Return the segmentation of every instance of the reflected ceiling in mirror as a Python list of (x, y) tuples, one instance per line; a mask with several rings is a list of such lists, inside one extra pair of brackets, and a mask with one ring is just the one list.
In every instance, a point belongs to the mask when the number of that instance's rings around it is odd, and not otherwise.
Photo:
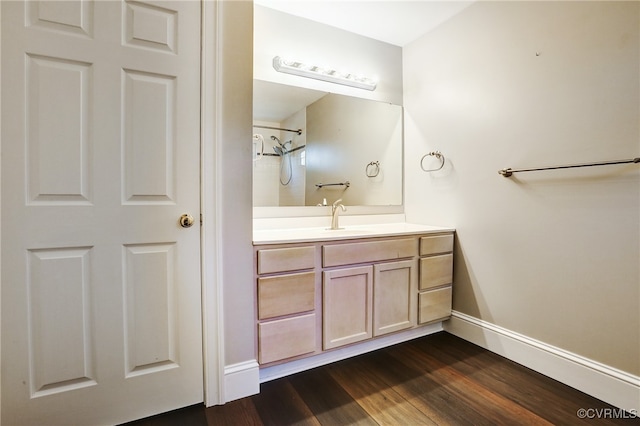
[(402, 107), (386, 103), (262, 81), (254, 80), (253, 195), (254, 207), (315, 206), (332, 203), (338, 199), (348, 206), (402, 206), (402, 152), (403, 148)]

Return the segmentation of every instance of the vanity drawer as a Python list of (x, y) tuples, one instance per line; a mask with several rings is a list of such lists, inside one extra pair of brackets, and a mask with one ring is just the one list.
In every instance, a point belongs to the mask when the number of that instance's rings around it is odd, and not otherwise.
[(305, 246), (303, 247), (297, 247), (273, 249), (266, 249), (258, 250), (258, 274), (294, 271), (306, 269), (311, 269), (315, 267), (315, 246)]
[(304, 312), (313, 310), (315, 306), (315, 272), (307, 272), (305, 273), (299, 273), (258, 278), (258, 316), (260, 320), (286, 315)]
[(420, 270), (419, 289), (422, 290), (436, 287), (453, 283), (452, 282), (453, 268), (453, 254), (447, 254), (443, 255), (433, 256), (420, 259)]
[(315, 351), (316, 337), (316, 314), (309, 314), (301, 316), (266, 322), (258, 324), (259, 342), (259, 363), (263, 364), (288, 358), (313, 352)]
[(418, 322), (421, 324), (447, 318), (451, 316), (452, 302), (452, 287), (446, 287), (438, 289), (419, 293), (419, 315)]
[(453, 251), (453, 246), (454, 238), (453, 234), (444, 234), (442, 235), (437, 235), (425, 237), (420, 237), (420, 256), (435, 254), (445, 253)]
[(413, 257), (417, 254), (417, 238), (404, 238), (402, 239), (395, 239), (365, 242), (330, 245), (323, 245), (323, 266), (328, 267), (372, 262)]

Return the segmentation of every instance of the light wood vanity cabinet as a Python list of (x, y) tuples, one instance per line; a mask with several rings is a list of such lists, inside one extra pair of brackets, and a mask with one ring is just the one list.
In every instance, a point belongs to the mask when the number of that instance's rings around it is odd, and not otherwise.
[[(412, 327), (416, 325), (417, 267), (417, 238), (396, 238), (353, 243), (327, 244), (323, 246), (323, 264), (324, 268), (355, 264), (369, 263), (365, 266), (325, 270), (323, 274), (323, 349), (327, 350)], [(403, 261), (389, 261), (400, 258), (410, 258)]]
[(317, 323), (316, 276), (315, 272), (316, 258), (316, 247), (312, 245), (293, 247), (260, 249), (256, 251), (258, 340), (258, 360), (260, 365), (315, 352), (318, 345), (316, 335)]
[(440, 234), (442, 235), (425, 236), (420, 238), (420, 270), (418, 306), (419, 313), (418, 318), (418, 323), (423, 324), (445, 319), (451, 316), (453, 269), (453, 234)]
[(258, 360), (261, 365), (279, 363), (315, 354), (444, 319), (450, 317), (453, 255), (453, 233), (442, 233), (333, 241), (255, 246), (256, 264), (258, 339)]
[(412, 259), (403, 261), (380, 263), (368, 266), (337, 269), (323, 272), (323, 349), (330, 349), (390, 333), (410, 328), (416, 325), (417, 297), (417, 261)]

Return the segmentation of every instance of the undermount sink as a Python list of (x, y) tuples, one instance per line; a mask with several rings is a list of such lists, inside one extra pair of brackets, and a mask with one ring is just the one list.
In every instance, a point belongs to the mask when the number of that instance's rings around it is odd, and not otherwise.
[(324, 235), (334, 235), (336, 236), (351, 235), (355, 236), (360, 235), (364, 235), (373, 234), (374, 231), (366, 229), (342, 228), (334, 229), (326, 228), (320, 232)]

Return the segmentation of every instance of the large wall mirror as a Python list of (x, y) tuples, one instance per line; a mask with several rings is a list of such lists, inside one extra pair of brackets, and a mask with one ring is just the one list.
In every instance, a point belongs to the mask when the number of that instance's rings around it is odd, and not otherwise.
[(356, 213), (393, 212), (402, 208), (403, 196), (403, 107), (387, 103), (258, 80), (254, 80), (253, 179), (253, 203), (262, 216), (277, 216), (276, 212), (268, 213), (271, 208), (286, 208), (314, 207), (340, 199)]

